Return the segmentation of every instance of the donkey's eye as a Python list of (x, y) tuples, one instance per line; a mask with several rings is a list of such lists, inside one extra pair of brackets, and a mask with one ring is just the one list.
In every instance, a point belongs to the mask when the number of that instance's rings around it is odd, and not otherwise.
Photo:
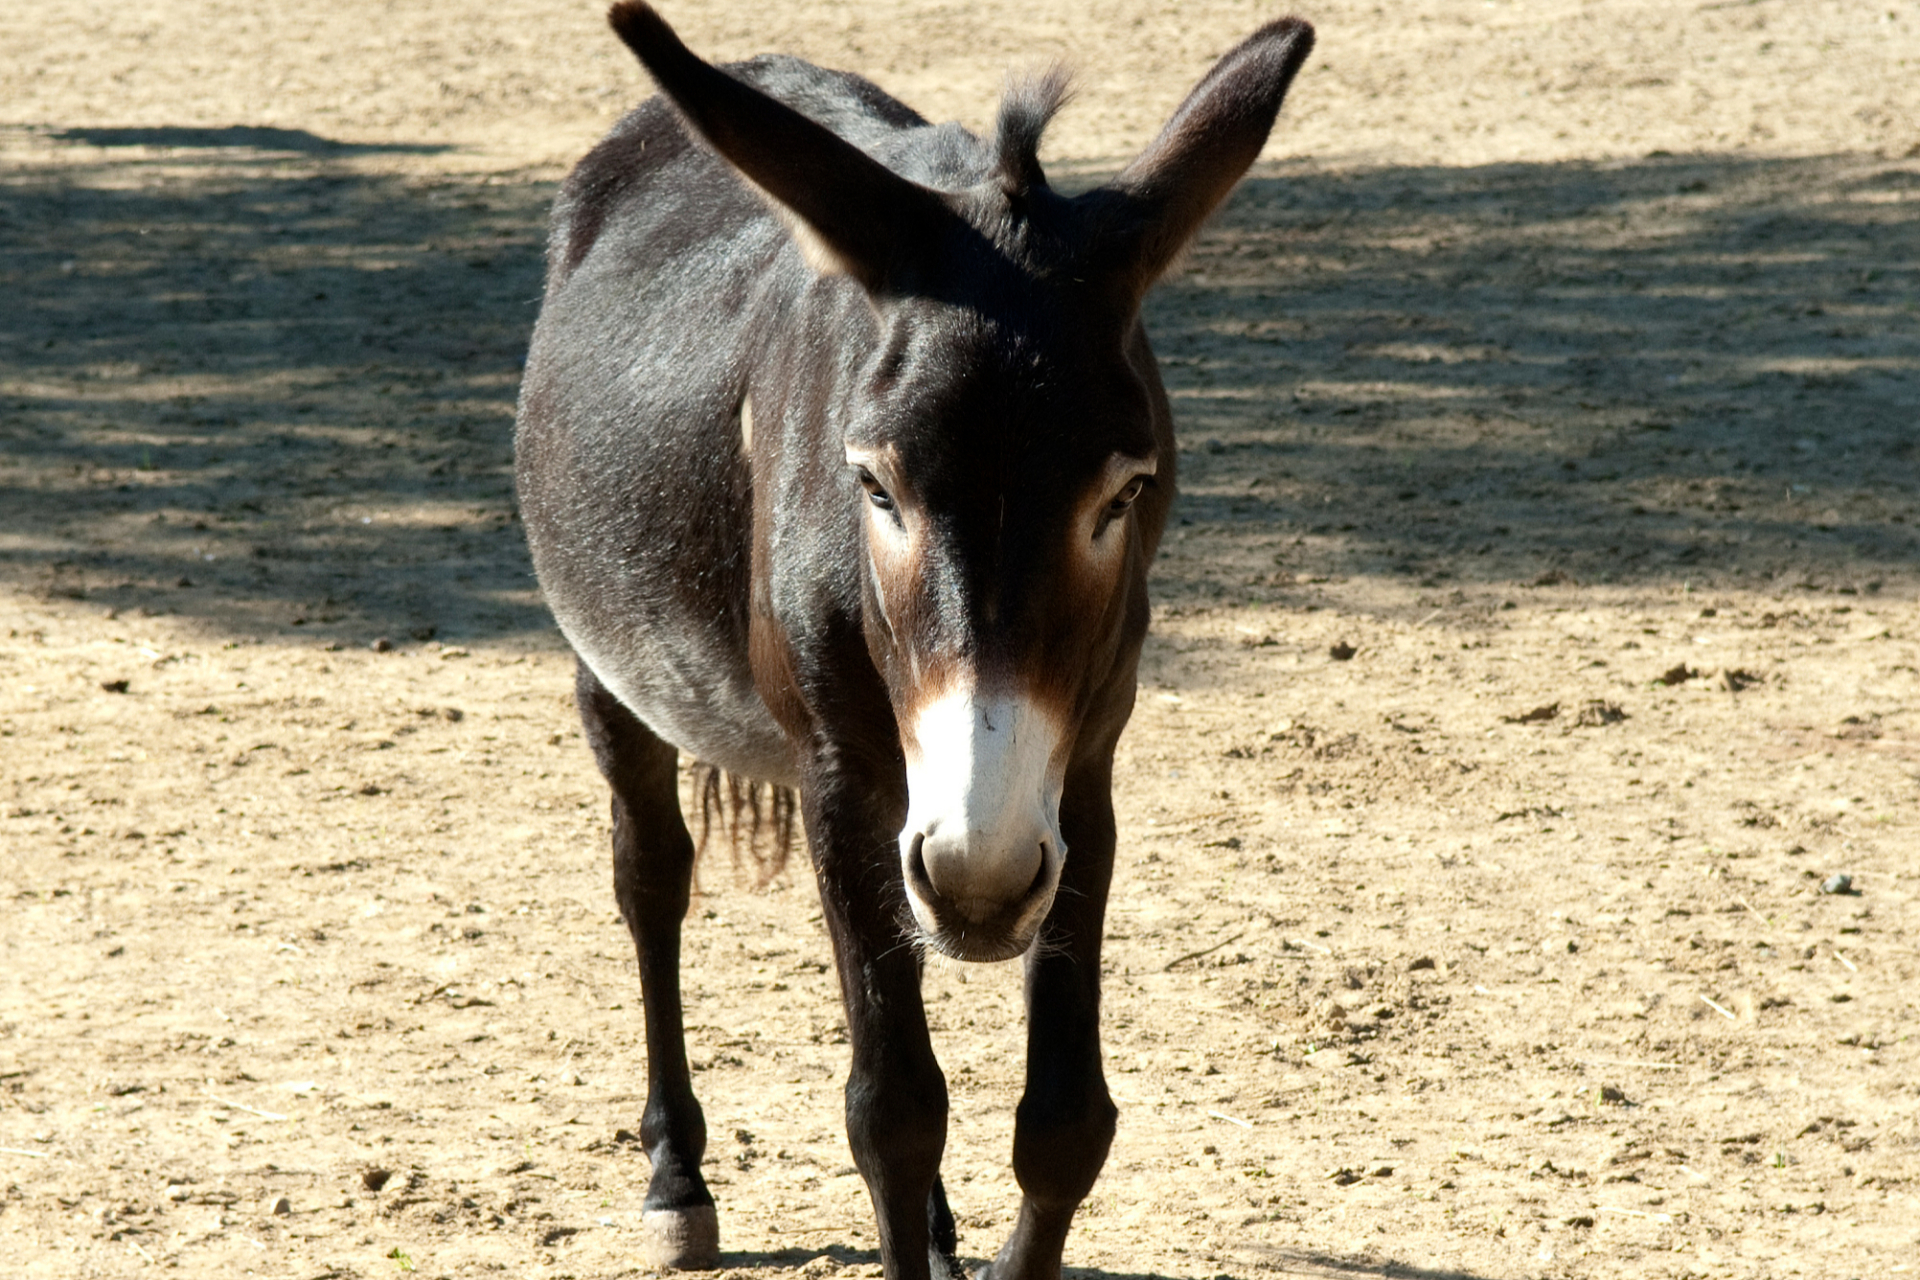
[(857, 471), (857, 478), (873, 506), (881, 510), (892, 512), (895, 507), (894, 501), (870, 470), (861, 466)]
[(1120, 516), (1125, 513), (1140, 495), (1144, 488), (1146, 481), (1146, 477), (1135, 477), (1111, 500), (1106, 513), (1109, 519)]

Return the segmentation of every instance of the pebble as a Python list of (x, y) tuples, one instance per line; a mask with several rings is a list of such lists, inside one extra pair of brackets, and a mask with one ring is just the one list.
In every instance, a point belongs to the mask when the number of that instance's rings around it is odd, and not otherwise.
[(1821, 883), (1820, 890), (1821, 894), (1836, 895), (1848, 895), (1853, 892), (1852, 877), (1847, 874), (1835, 874)]
[(1395, 1167), (1386, 1163), (1375, 1163), (1367, 1166), (1364, 1170), (1352, 1167), (1342, 1167), (1331, 1170), (1325, 1175), (1327, 1179), (1341, 1186), (1351, 1185), (1365, 1178), (1391, 1176)]
[(267, 1204), (267, 1212), (275, 1216), (285, 1216), (291, 1214), (292, 1210), (289, 1198), (282, 1196), (270, 1198)]
[(363, 1172), (361, 1179), (363, 1187), (370, 1192), (379, 1192), (389, 1181), (393, 1176), (392, 1171), (382, 1168), (372, 1168)]

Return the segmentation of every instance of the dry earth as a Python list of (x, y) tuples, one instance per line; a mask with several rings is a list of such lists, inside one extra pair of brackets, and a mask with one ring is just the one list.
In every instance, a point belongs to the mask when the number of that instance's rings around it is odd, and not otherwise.
[[(1920, 1269), (1920, 916), (1915, 803), (1920, 771), (1920, 9), (1910, 0), (1360, 4), (1303, 4), (1323, 36), (1265, 161), (1149, 315), (1182, 422), (1185, 496), (1157, 578), (1156, 630), (1121, 765), (1122, 860), (1109, 946), (1108, 1057), (1122, 1135), (1069, 1248), (1081, 1276), (1886, 1277)], [(527, 573), (508, 479), (512, 393), (538, 290), (542, 209), (558, 176), (642, 85), (589, 2), (45, 4), (0, 11), (0, 1139), (0, 1259), (11, 1276), (635, 1275), (644, 1159), (629, 1140), (644, 1085), (634, 970), (606, 883), (604, 801), (568, 707), (568, 661)], [(845, 1043), (810, 885), (748, 892), (714, 859), (688, 930), (691, 1032), (731, 1275), (878, 1275), (869, 1211), (838, 1124)], [(1084, 88), (1049, 147), (1058, 171), (1088, 182), (1138, 147), (1212, 55), (1271, 11), (1248, 3), (713, 3), (670, 9), (696, 47), (723, 56), (781, 47), (869, 73), (934, 115), (984, 121), (1004, 68), (1069, 54)], [(927, 985), (956, 1106), (947, 1169), (968, 1255), (991, 1255), (1015, 1204), (1006, 1162), (1021, 1043), (1016, 970), (939, 965)]]

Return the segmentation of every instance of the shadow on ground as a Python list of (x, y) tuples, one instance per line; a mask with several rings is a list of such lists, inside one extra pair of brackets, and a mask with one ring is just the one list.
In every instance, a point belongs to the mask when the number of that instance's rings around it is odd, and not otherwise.
[(263, 126), (187, 127), (159, 126), (155, 127), (86, 127), (61, 130), (51, 135), (59, 141), (85, 144), (93, 147), (214, 148), (241, 148), (261, 152), (284, 152), (344, 155), (444, 153), (452, 148), (438, 144), (389, 144), (347, 143), (329, 139), (306, 130)]
[(1260, 599), (1262, 590), (1342, 574), (1402, 576), (1420, 585), (1560, 581), (1800, 587), (1864, 593), (1909, 576), (1916, 548), (1920, 363), (1920, 166), (1851, 156), (1793, 160), (1657, 156), (1632, 165), (1557, 164), (1318, 173), (1306, 168), (1268, 172), (1245, 185), (1181, 278), (1162, 290), (1151, 318), (1183, 428), (1186, 539), (1207, 549), (1160, 586), (1171, 599)]
[(0, 182), (0, 212), (13, 252), (0, 379), (0, 536), (13, 585), (128, 609), (191, 615), (242, 633), (302, 626), (345, 639), (436, 630), (448, 638), (525, 631), (546, 626), (512, 516), (511, 418), (521, 359), (538, 303), (546, 182), (398, 172), (386, 148), (341, 147), (296, 130), (84, 130), (119, 146), (50, 148), (42, 165), (16, 165)]
[[(1869, 593), (1906, 580), (1914, 561), (1920, 369), (1920, 166), (1851, 156), (1788, 160), (1664, 155), (1628, 165), (1549, 164), (1453, 169), (1267, 167), (1246, 185), (1148, 315), (1183, 427), (1183, 506), (1157, 584), (1169, 602), (1291, 600), (1307, 584), (1344, 575), (1389, 575), (1432, 590), (1535, 581), (1781, 585)], [(293, 129), (85, 130), (18, 136), (30, 156), (0, 177), (8, 308), (0, 320), (0, 577), (17, 589), (199, 619), (237, 633), (482, 637), (546, 628), (513, 517), (509, 436), (520, 358), (537, 309), (547, 180), (407, 172), (406, 147), (348, 147)]]
[[(1317, 1280), (1482, 1280), (1478, 1272), (1447, 1268), (1435, 1269), (1389, 1259), (1345, 1256), (1320, 1252), (1273, 1248), (1251, 1242), (1235, 1242), (1234, 1252), (1259, 1256), (1265, 1270), (1285, 1276)], [(722, 1254), (722, 1266), (727, 1269), (796, 1270), (825, 1255), (841, 1267), (879, 1264), (879, 1251), (835, 1245), (817, 1249), (786, 1249), (766, 1251), (727, 1251)], [(1065, 1280), (1167, 1280), (1160, 1273), (1128, 1272), (1068, 1266), (1061, 1271)], [(991, 1259), (962, 1257), (963, 1264), (976, 1272)]]

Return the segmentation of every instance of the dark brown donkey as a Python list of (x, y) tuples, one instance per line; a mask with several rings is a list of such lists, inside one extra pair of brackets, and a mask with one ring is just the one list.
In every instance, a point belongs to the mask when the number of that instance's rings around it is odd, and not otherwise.
[(641, 1135), (653, 1166), (644, 1209), (657, 1260), (688, 1269), (717, 1265), (718, 1223), (701, 1170), (705, 1124), (689, 1082), (677, 964), (695, 849), (677, 802), (676, 749), (740, 777), (795, 788), (842, 986), (852, 1050), (845, 1109), (851, 1147), (876, 1209), (886, 1276), (902, 1280), (949, 1274), (957, 1242), (938, 1177), (949, 1101), (919, 994), (924, 950), (974, 962), (1025, 956), (1029, 1041), (1012, 1161), (1025, 1199), (992, 1278), (1057, 1277), (1070, 1220), (1103, 1166), (1117, 1117), (1103, 1078), (1098, 1028), (1101, 931), (1115, 846), (1110, 762), (1135, 698), (1136, 663), (1149, 615), (1146, 578), (1174, 490), (1175, 446), (1168, 403), (1138, 315), (1142, 298), (1257, 156), (1313, 37), (1303, 21), (1271, 22), (1219, 60), (1139, 158), (1106, 185), (1070, 198), (1047, 185), (1035, 149), (1065, 90), (1058, 75), (1010, 91), (991, 139), (925, 120), (863, 79), (778, 56), (715, 68), (693, 55), (649, 6), (624, 2), (610, 20), (661, 87), (572, 171), (555, 204), (545, 299), (526, 370), (518, 424), (518, 477), (525, 524), (545, 596), (578, 657), (579, 709), (612, 795), (615, 894), (638, 950), (650, 1071)]

